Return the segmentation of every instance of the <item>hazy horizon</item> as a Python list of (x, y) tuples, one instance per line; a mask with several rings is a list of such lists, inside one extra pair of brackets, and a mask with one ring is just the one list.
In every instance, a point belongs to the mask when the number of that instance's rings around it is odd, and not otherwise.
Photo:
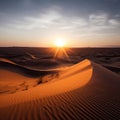
[(65, 1), (57, 0), (23, 0), (19, 1), (13, 0), (8, 0), (4, 1), (0, 1), (0, 47), (24, 46), (27, 47), (54, 47), (54, 41), (57, 39), (63, 39), (66, 43), (66, 47), (120, 47), (120, 1), (118, 0), (63, 0)]

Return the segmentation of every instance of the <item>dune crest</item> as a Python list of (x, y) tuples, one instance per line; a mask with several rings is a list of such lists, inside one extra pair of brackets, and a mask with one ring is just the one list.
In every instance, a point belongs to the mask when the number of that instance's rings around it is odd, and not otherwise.
[(0, 58), (0, 61), (13, 64), (17, 64), (16, 63), (12, 61), (5, 58)]

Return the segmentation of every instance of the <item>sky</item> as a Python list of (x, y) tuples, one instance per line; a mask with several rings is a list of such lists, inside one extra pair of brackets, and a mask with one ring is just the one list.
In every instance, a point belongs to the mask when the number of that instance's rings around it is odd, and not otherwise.
[(55, 40), (58, 39), (62, 39), (66, 41), (66, 46), (71, 47), (113, 47), (115, 46), (120, 47), (120, 0), (0, 0), (0, 46), (21, 46), (48, 47), (52, 47)]

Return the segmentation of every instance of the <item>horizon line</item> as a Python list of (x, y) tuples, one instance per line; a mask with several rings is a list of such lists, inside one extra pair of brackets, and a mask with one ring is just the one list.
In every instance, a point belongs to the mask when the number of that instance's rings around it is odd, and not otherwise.
[[(0, 48), (56, 48), (58, 47), (54, 47), (46, 46), (47, 47), (40, 46), (42, 47), (34, 46), (0, 46)], [(82, 47), (78, 47), (76, 46), (77, 47), (74, 46), (72, 47), (62, 47), (65, 48), (120, 48), (120, 46), (95, 46), (97, 47), (91, 46)]]

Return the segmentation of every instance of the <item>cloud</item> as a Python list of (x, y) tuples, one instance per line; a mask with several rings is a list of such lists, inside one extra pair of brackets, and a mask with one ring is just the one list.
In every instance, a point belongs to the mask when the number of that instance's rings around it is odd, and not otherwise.
[(87, 35), (85, 36), (92, 34), (90, 35), (99, 34), (107, 34), (111, 33), (111, 30), (114, 34), (114, 32), (118, 33), (120, 30), (118, 27), (119, 25), (120, 27), (120, 21), (115, 18), (116, 17), (111, 18), (110, 19), (109, 14), (105, 13), (94, 13), (89, 15), (88, 18), (89, 19), (82, 17), (84, 16), (71, 16), (73, 17), (63, 15), (60, 10), (62, 9), (55, 7), (54, 8), (48, 9), (39, 13), (38, 15), (34, 16), (27, 16), (22, 18), (22, 20), (14, 20), (13, 23), (10, 23), (8, 24), (10, 28), (22, 31), (34, 31), (34, 33), (38, 31), (42, 33), (42, 32), (47, 33), (51, 33), (53, 34), (58, 32), (59, 34), (62, 33), (69, 33), (71, 36), (71, 34), (74, 36), (80, 36)]
[(110, 23), (108, 24), (116, 27), (120, 27), (120, 21), (119, 21), (115, 19), (110, 19), (108, 22)]
[(120, 31), (119, 27), (120, 23), (118, 19), (117, 21), (117, 17), (116, 19), (115, 16), (111, 16), (111, 17), (106, 13), (96, 13), (98, 14), (93, 14), (89, 15), (89, 28), (91, 33), (104, 34), (112, 34), (110, 33), (115, 34), (113, 33), (117, 34), (116, 33), (118, 34)]
[(50, 25), (57, 24), (57, 19), (58, 21), (61, 17), (61, 15), (57, 12), (50, 10), (52, 11), (50, 11), (43, 13), (40, 14), (35, 17), (30, 16), (26, 17), (23, 18), (22, 21), (17, 20), (12, 23), (11, 23), (8, 25), (17, 29), (31, 30), (40, 28), (41, 30), (41, 28), (45, 29), (49, 28)]
[(91, 25), (97, 25), (95, 26), (99, 25), (97, 26), (105, 25), (105, 23), (106, 23), (108, 19), (108, 15), (104, 13), (99, 13), (101, 14), (91, 14), (89, 17), (89, 21)]

